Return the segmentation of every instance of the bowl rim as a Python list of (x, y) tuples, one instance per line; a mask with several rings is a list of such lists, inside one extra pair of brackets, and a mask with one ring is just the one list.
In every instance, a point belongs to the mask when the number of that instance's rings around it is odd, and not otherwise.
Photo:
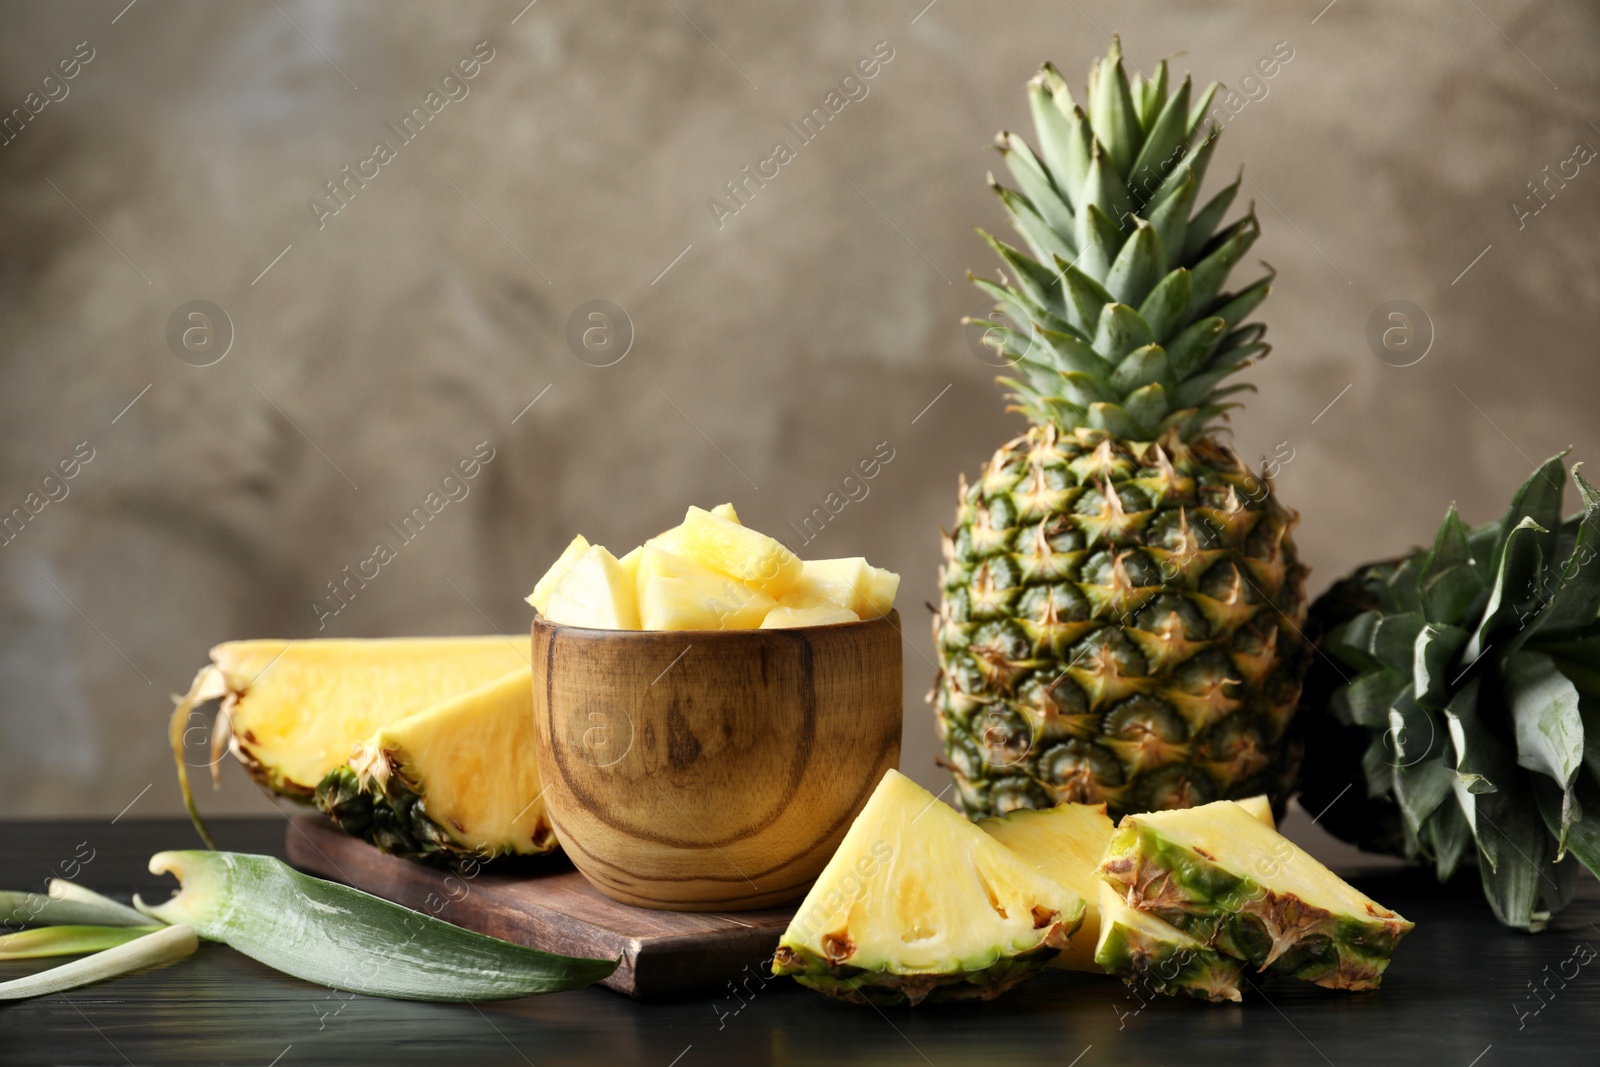
[(898, 633), (902, 633), (898, 609), (892, 607), (888, 614), (854, 621), (802, 627), (785, 627), (715, 630), (633, 630), (587, 627), (553, 622), (536, 611), (532, 623), (533, 630), (565, 631), (586, 635), (602, 635), (622, 640), (647, 638), (658, 639), (667, 637), (691, 635), (700, 640), (735, 640), (753, 635), (802, 634), (880, 627), (886, 624)]

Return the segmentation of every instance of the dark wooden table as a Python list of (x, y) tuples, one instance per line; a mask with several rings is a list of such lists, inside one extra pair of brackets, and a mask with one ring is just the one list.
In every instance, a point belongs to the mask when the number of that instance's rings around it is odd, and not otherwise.
[[(216, 944), (163, 969), (39, 1000), (0, 1003), (0, 1064), (254, 1064), (537, 1064), (674, 1065), (795, 1063), (964, 1064), (1128, 1065), (1425, 1064), (1429, 1067), (1600, 1064), (1600, 956), (1600, 886), (1588, 881), (1578, 901), (1537, 937), (1495, 926), (1471, 881), (1443, 891), (1412, 874), (1360, 880), (1363, 889), (1418, 922), (1377, 994), (1343, 995), (1284, 980), (1262, 981), (1241, 1007), (1165, 1000), (1142, 1005), (1116, 981), (1053, 972), (990, 1004), (884, 1011), (835, 1003), (785, 981), (751, 982), (747, 993), (668, 1004), (639, 1004), (600, 988), (476, 1006), (403, 1003), (342, 994), (287, 978)], [(122, 896), (173, 884), (144, 872), (151, 852), (194, 845), (192, 831), (180, 820), (0, 822), (0, 888), (32, 888), (77, 861), (81, 883)], [(281, 854), (285, 823), (266, 820), (217, 821), (222, 847)], [(37, 963), (0, 964), (0, 980), (38, 969)]]

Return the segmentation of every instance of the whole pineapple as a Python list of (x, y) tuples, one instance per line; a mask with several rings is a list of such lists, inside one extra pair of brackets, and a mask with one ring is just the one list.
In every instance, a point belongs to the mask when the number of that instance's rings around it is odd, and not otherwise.
[(999, 284), (974, 279), (1012, 323), (979, 322), (1016, 375), (1001, 380), (1034, 426), (996, 452), (973, 485), (962, 479), (955, 531), (945, 537), (941, 607), (934, 627), (941, 668), (930, 696), (963, 811), (976, 818), (1067, 801), (1107, 804), (1112, 815), (1268, 793), (1281, 805), (1297, 770), (1300, 749), (1287, 731), (1306, 666), (1304, 575), (1289, 533), (1297, 518), (1217, 435), (1227, 396), (1250, 387), (1220, 383), (1266, 352), (1262, 324), (1240, 325), (1269, 292), (1270, 275), (1236, 293), (1223, 293), (1226, 275), (1259, 234), (1254, 213), (1221, 227), (1240, 185), (1238, 180), (1194, 209), (1217, 134), (1205, 122), (1215, 84), (1193, 102), (1189, 79), (1170, 90), (1165, 62), (1149, 78), (1126, 75), (1118, 42), (1091, 70), (1086, 114), (1048, 63), (1028, 85), (1040, 152), (1006, 132), (997, 141), (1018, 190), (993, 186), (1033, 256), (984, 234), (1006, 265)]

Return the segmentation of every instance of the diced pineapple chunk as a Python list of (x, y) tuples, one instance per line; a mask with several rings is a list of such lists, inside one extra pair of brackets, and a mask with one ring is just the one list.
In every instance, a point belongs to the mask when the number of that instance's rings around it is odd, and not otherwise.
[(803, 561), (800, 579), (781, 599), (783, 604), (795, 608), (826, 606), (846, 609), (859, 616), (872, 611), (870, 598), (872, 581), (871, 568), (863, 557)]
[(794, 553), (774, 539), (747, 528), (731, 520), (691, 506), (677, 535), (680, 554), (712, 569), (734, 578), (775, 598), (783, 596), (796, 584), (802, 573), (802, 563)]
[[(680, 539), (682, 528), (681, 523), (647, 540), (645, 544), (675, 555), (683, 555)], [(712, 507), (710, 513), (736, 524), (740, 521), (731, 502)], [(633, 568), (637, 571), (637, 560), (635, 559)]]
[(542, 613), (548, 620), (559, 624), (592, 628), (636, 630), (641, 627), (634, 585), (628, 579), (617, 559), (602, 546), (594, 545), (586, 549), (570, 569), (549, 590)]
[(776, 604), (772, 598), (694, 560), (673, 555), (646, 544), (639, 563), (637, 590), (641, 625), (645, 630), (719, 630), (756, 628)]
[(893, 609), (894, 601), (900, 582), (900, 575), (886, 569), (871, 567), (871, 586), (868, 609), (860, 612), (863, 618), (871, 618), (888, 615)]
[(804, 607), (793, 607), (780, 604), (769, 611), (760, 624), (760, 628), (772, 629), (779, 628), (785, 629), (838, 624), (859, 621), (859, 616), (851, 610), (827, 604)]
[(571, 570), (578, 560), (591, 545), (581, 534), (574, 538), (560, 556), (537, 582), (531, 594), (526, 598), (527, 602), (542, 613), (546, 613), (546, 605), (550, 589)]

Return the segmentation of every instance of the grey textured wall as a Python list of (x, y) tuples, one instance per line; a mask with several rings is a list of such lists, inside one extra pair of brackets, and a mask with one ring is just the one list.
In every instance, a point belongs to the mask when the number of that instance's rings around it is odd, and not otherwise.
[[(1281, 274), (1263, 314), (1276, 352), (1251, 374), (1260, 391), (1234, 422), (1246, 458), (1288, 455), (1278, 480), (1319, 589), (1355, 562), (1424, 540), (1453, 498), (1474, 521), (1493, 515), (1538, 459), (1571, 444), (1579, 458), (1600, 456), (1593, 418), (1600, 168), (1585, 165), (1539, 202), (1526, 185), (1599, 140), (1600, 16), (1590, 5), (1517, 0), (1457, 4), (1327, 0), (1219, 4), (890, 2), (737, 5), (704, 1), (435, 3), (99, 1), (0, 8), (0, 110), (24, 105), (63, 59), (77, 71), (0, 151), (0, 511), (62, 491), (0, 550), (0, 814), (174, 812), (178, 803), (162, 733), (169, 700), (221, 639), (317, 634), (317, 598), (483, 441), (494, 459), (321, 633), (344, 636), (524, 630), (528, 585), (576, 530), (623, 549), (675, 520), (686, 504), (734, 500), (748, 522), (779, 533), (827, 496), (854, 463), (888, 441), (896, 458), (804, 552), (865, 555), (902, 572), (907, 634), (907, 770), (935, 788), (925, 601), (935, 598), (936, 530), (951, 517), (954, 483), (1017, 428), (957, 321), (982, 303), (962, 274), (994, 268), (972, 228), (1005, 226), (983, 180), (995, 129), (1027, 126), (1023, 81), (1048, 57), (1077, 81), (1115, 28), (1143, 67), (1162, 56), (1231, 85), (1283, 41), (1294, 56), (1230, 121), (1212, 176), (1244, 163), (1266, 235), (1256, 248)], [(573, 310), (597, 298), (624, 308), (635, 336), (625, 359), (606, 368), (579, 361), (565, 339)], [(1422, 362), (1400, 368), (1376, 359), (1366, 335), (1375, 308), (1400, 298), (1424, 309), (1433, 340)], [(221, 306), (235, 335), (221, 362), (168, 345), (169, 318), (192, 299)], [(787, 131), (878, 45), (887, 62), (809, 145)], [(733, 215), (707, 204), (782, 139), (795, 155)], [(440, 79), (483, 41), (493, 57), (445, 103)], [(434, 92), (439, 112), (409, 144), (385, 128)], [(374, 175), (335, 216), (324, 186), (347, 166)], [(265, 811), (268, 803), (234, 773), (212, 810)], [(43, 484), (64, 459), (75, 478)], [(394, 158), (367, 165), (381, 139)]]

